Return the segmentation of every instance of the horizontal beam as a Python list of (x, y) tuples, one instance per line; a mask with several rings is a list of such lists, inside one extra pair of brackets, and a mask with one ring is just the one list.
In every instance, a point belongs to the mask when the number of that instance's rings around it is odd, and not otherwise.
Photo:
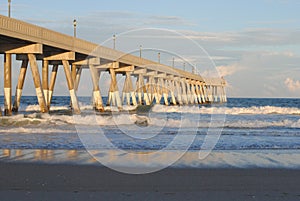
[(148, 72), (143, 76), (156, 76), (157, 75), (157, 71), (150, 71), (152, 72)]
[(61, 53), (47, 57), (44, 57), (44, 60), (51, 61), (57, 61), (66, 60), (70, 61), (75, 60), (75, 52), (63, 52), (65, 53)]
[[(16, 56), (16, 60), (28, 60), (28, 55), (26, 54), (17, 54)], [(44, 56), (40, 54), (36, 54), (38, 55), (34, 55), (36, 56), (36, 60), (43, 60)]]
[(154, 77), (162, 78), (166, 78), (166, 76), (167, 78), (166, 73), (159, 73)]
[(130, 72), (134, 71), (134, 66), (132, 65), (130, 66), (129, 66), (118, 68), (114, 71), (116, 72)]
[(100, 58), (89, 58), (87, 59), (74, 62), (73, 63), (73, 64), (78, 65), (82, 65), (86, 66), (91, 65), (100, 65)]
[(30, 44), (32, 45), (28, 45), (14, 49), (13, 49), (6, 51), (6, 53), (13, 54), (42, 54), (43, 52), (43, 45), (41, 44)]
[(147, 70), (145, 69), (135, 69), (132, 74), (146, 74), (147, 72)]

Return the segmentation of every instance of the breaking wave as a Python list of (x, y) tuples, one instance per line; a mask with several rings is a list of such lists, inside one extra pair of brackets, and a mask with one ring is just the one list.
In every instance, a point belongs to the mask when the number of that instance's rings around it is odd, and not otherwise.
[(211, 127), (218, 128), (222, 127), (227, 128), (252, 128), (250, 129), (259, 128), (300, 128), (300, 119), (288, 119), (269, 121), (271, 120), (255, 120), (251, 119), (232, 121), (234, 120), (228, 120), (212, 123), (208, 119), (204, 120), (192, 116), (191, 118), (174, 119), (170, 118), (155, 116), (145, 116), (134, 114), (103, 115), (88, 115), (84, 116), (78, 115), (74, 116), (66, 115), (52, 115), (46, 114), (34, 113), (29, 115), (21, 114), (9, 117), (2, 117), (0, 120), (0, 132), (10, 132), (7, 127), (14, 127), (11, 132), (15, 131), (16, 132), (21, 131), (18, 127), (35, 126), (45, 126), (49, 127), (54, 126), (75, 125), (96, 126), (115, 126), (130, 125), (151, 126), (177, 128), (206, 128)]
[(153, 112), (162, 113), (160, 112), (175, 113), (182, 113), (203, 114), (220, 114), (237, 115), (241, 115), (245, 114), (252, 115), (258, 114), (261, 115), (276, 114), (295, 115), (300, 115), (300, 108), (290, 107), (284, 107), (266, 106), (262, 106), (258, 107), (254, 106), (250, 107), (209, 107), (201, 106), (203, 107), (191, 106), (171, 106), (155, 105), (152, 109)]

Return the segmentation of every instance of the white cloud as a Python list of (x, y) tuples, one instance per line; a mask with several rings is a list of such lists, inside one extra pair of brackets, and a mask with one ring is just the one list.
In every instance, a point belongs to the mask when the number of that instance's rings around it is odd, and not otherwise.
[(231, 75), (242, 69), (242, 67), (237, 64), (232, 64), (234, 65), (221, 66), (217, 66), (217, 70), (218, 70), (220, 76), (223, 77)]
[(293, 92), (300, 91), (300, 81), (298, 80), (294, 80), (293, 78), (289, 78), (288, 76), (284, 82), (285, 85), (287, 89), (291, 92)]

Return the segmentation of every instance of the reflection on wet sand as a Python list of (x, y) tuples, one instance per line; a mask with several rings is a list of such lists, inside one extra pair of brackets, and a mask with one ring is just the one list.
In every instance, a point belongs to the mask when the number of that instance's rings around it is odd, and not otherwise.
[[(121, 152), (114, 150), (89, 150), (89, 153), (85, 150), (62, 150), (40, 149), (0, 149), (0, 162), (25, 162), (29, 163), (70, 164), (79, 164), (101, 165), (100, 164), (127, 167), (136, 167), (140, 165), (160, 166), (164, 164), (178, 152), (183, 152), (181, 151), (164, 151), (154, 155), (149, 154), (153, 151), (134, 152), (136, 154), (129, 154), (132, 152)], [(220, 151), (213, 151), (208, 157), (203, 160), (199, 160), (199, 152), (195, 151), (187, 151), (182, 158), (173, 164), (168, 164), (174, 167), (209, 168), (232, 167), (246, 168), (253, 167), (260, 167), (293, 168), (300, 169), (300, 161), (299, 163), (300, 154), (299, 150), (271, 150), (260, 150), (259, 152), (251, 150), (241, 151), (230, 151), (222, 150)]]
[(46, 162), (48, 163), (65, 161), (63, 162), (70, 162), (85, 161), (82, 159), (88, 160), (89, 156), (84, 150), (61, 150), (39, 149), (31, 150), (29, 149), (0, 149), (0, 156), (1, 160), (6, 161), (12, 161), (33, 162)]
[(37, 160), (43, 160), (41, 161), (48, 160), (53, 160), (53, 150), (35, 150), (34, 155), (34, 159)]

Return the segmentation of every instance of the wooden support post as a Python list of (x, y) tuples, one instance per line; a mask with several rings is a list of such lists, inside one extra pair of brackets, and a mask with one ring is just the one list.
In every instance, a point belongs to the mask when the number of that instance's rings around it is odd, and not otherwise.
[(186, 83), (185, 79), (181, 81), (182, 95), (183, 103), (185, 104), (189, 104), (188, 101), (188, 99), (186, 89)]
[(11, 75), (12, 61), (11, 55), (10, 53), (6, 53), (4, 57), (4, 115), (8, 116), (12, 115), (12, 108), (11, 104), (12, 100), (12, 88), (11, 90), (12, 84), (12, 73)]
[(142, 97), (140, 84), (140, 80), (139, 76), (140, 78), (139, 74), (136, 81), (136, 90), (135, 90), (137, 94), (137, 103), (140, 105), (142, 105)]
[(28, 65), (28, 60), (22, 60), (22, 64), (20, 70), (19, 78), (18, 79), (18, 83), (16, 89), (14, 101), (13, 108), (13, 112), (18, 112), (19, 106), (20, 106), (20, 102), (22, 94), (22, 92), (24, 84), (26, 74)]
[[(153, 101), (154, 97), (153, 96), (152, 81), (152, 77), (150, 76), (149, 75), (147, 82), (145, 86), (144, 95), (144, 97), (146, 93), (146, 95), (149, 99), (149, 106)], [(148, 105), (147, 102), (146, 105)]]
[(194, 102), (195, 103), (199, 104), (197, 103), (199, 103), (198, 100), (196, 92), (196, 88), (194, 83), (191, 83), (191, 91)]
[(136, 90), (138, 97), (138, 104), (141, 105), (143, 104), (142, 96), (143, 88), (143, 84), (142, 82), (143, 78), (142, 74), (138, 74), (138, 76), (136, 84)]
[(76, 74), (77, 66), (76, 64), (72, 63), (71, 71), (73, 82), (75, 83), (76, 78)]
[(202, 103), (200, 94), (199, 90), (199, 86), (197, 82), (194, 86), (195, 87), (195, 91), (196, 101), (198, 104), (201, 103)]
[(58, 65), (53, 65), (51, 76), (50, 81), (49, 93), (48, 100), (48, 105), (47, 105), (49, 109), (50, 109), (52, 98), (55, 84), (57, 75), (58, 67)]
[(46, 113), (44, 112), (48, 112), (48, 110), (45, 99), (42, 89), (41, 81), (40, 78), (40, 74), (38, 69), (38, 65), (37, 64), (35, 55), (30, 53), (29, 55), (28, 53), (28, 58), (29, 60), (33, 78), (37, 96), (40, 107), (41, 112)]
[(212, 86), (212, 98), (213, 102), (217, 102), (218, 101), (217, 94), (216, 86)]
[(157, 105), (158, 103), (159, 105), (163, 96), (163, 92), (164, 84), (163, 78), (159, 77), (158, 79), (157, 77), (156, 84), (153, 86), (157, 86), (155, 88), (156, 95), (155, 93), (156, 96), (155, 97)]
[(209, 85), (205, 85), (205, 88), (204, 89), (206, 93), (206, 98), (208, 102), (211, 102), (211, 97), (210, 86)]
[(213, 102), (212, 88), (212, 86), (210, 85), (207, 86), (208, 96), (209, 102)]
[[(163, 83), (162, 90), (163, 96), (165, 105), (169, 105), (168, 97), (169, 93), (168, 92), (171, 87), (169, 81), (167, 80), (164, 81), (162, 78), (162, 85)], [(174, 89), (171, 89), (171, 90), (172, 91)]]
[(42, 83), (43, 91), (47, 107), (49, 104), (48, 105), (49, 97), (49, 61), (45, 60), (43, 60), (42, 75)]
[(132, 104), (136, 106), (137, 104), (136, 100), (136, 96), (135, 92), (133, 88), (131, 77), (131, 73), (130, 72), (126, 72), (126, 76), (124, 84), (122, 99), (122, 101), (123, 103), (126, 97), (127, 106), (128, 105), (130, 105), (130, 98), (131, 96)]
[(107, 105), (111, 105), (116, 106), (120, 109), (122, 109), (122, 105), (120, 96), (119, 92), (116, 78), (116, 74), (113, 68), (111, 68), (109, 69), (111, 77), (111, 81), (109, 93), (109, 100), (107, 104)]
[(202, 96), (201, 95), (202, 99), (202, 103), (205, 103), (207, 99), (206, 98), (207, 96), (206, 95), (205, 88), (203, 84), (202, 84), (198, 86), (200, 87), (200, 92)]
[(169, 86), (171, 90), (170, 91), (172, 103), (174, 105), (178, 104), (176, 102), (174, 91), (175, 91), (174, 80), (169, 80)]
[(191, 91), (191, 86), (189, 82), (187, 81), (186, 80), (187, 93), (187, 97), (188, 103), (194, 104), (192, 103), (194, 103), (193, 98)]
[(89, 67), (92, 79), (93, 85), (93, 105), (95, 110), (100, 111), (104, 111), (103, 103), (100, 91), (99, 85), (99, 81), (100, 77), (98, 71), (95, 67), (94, 65), (89, 65)]
[(224, 102), (223, 97), (222, 86), (218, 86), (218, 91), (219, 101), (220, 103)]
[(227, 102), (227, 98), (225, 88), (223, 85), (222, 88), (223, 94), (224, 102)]
[(218, 102), (218, 86), (214, 86), (214, 98), (215, 100), (213, 101)]
[(137, 86), (135, 87), (137, 87), (136, 91), (138, 92), (138, 104), (142, 105), (143, 104), (143, 100), (146, 105), (150, 105), (149, 97), (148, 96), (147, 91), (147, 87), (144, 83), (144, 78), (142, 74), (138, 74)]
[(180, 81), (176, 81), (175, 86), (176, 84), (177, 93), (177, 97), (179, 105), (183, 105), (182, 96), (182, 89), (180, 85)]
[(73, 80), (71, 75), (69, 61), (65, 60), (62, 60), (63, 65), (67, 82), (69, 90), (72, 103), (73, 108), (75, 113), (78, 114), (80, 113), (80, 110), (77, 98), (75, 88), (74, 90), (74, 85)]
[(125, 100), (126, 100), (126, 104), (129, 105), (130, 105), (130, 96), (128, 86), (128, 78), (126, 74), (125, 79), (122, 92), (122, 101), (123, 105)]
[(203, 103), (203, 102), (202, 98), (203, 94), (201, 90), (201, 85), (199, 84), (196, 85), (198, 92), (197, 90), (198, 99), (199, 103)]
[[(75, 86), (74, 86), (76, 91), (77, 92), (80, 80), (82, 71), (82, 67), (81, 67), (77, 69), (76, 73), (75, 84), (74, 82)], [(100, 74), (98, 77), (100, 78)]]

